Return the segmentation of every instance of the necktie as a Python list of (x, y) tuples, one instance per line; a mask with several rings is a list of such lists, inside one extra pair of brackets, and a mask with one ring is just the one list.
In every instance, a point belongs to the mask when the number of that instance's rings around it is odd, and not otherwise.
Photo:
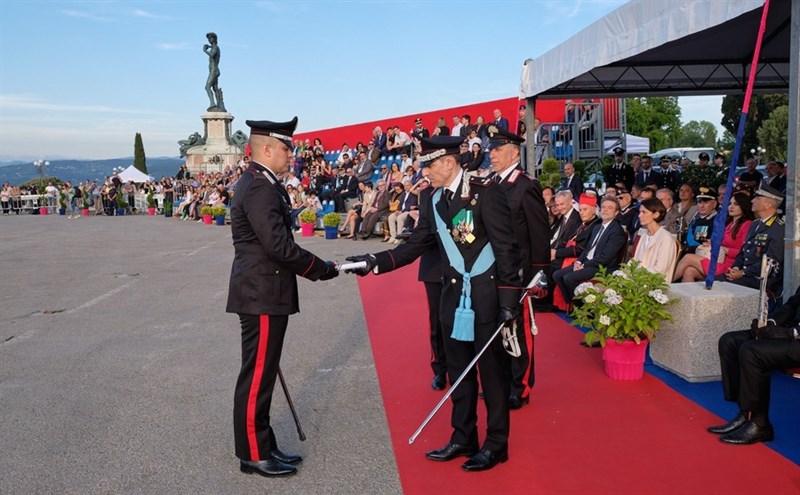
[(497, 173), (494, 177), (494, 182), (498, 184), (501, 183), (502, 179), (502, 177), (498, 174)]
[(643, 177), (644, 177), (643, 182), (646, 184), (648, 177), (648, 172), (644, 172)]
[(449, 207), (453, 197), (453, 191), (452, 191), (448, 189), (445, 191), (445, 195), (446, 205)]

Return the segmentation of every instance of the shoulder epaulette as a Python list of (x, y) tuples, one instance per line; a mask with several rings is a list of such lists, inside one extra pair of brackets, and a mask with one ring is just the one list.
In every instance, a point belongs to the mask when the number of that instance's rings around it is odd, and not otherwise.
[(518, 178), (522, 175), (522, 171), (518, 169), (514, 169), (509, 175), (507, 179), (507, 182), (511, 184), (515, 183)]
[(471, 176), (469, 181), (470, 185), (480, 186), (484, 186), (483, 187), (487, 186), (493, 182), (489, 177), (473, 176)]

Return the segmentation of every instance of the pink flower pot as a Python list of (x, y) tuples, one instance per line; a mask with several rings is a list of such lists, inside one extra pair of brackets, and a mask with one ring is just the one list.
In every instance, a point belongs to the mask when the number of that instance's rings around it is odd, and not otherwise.
[(90, 210), (87, 208), (85, 208), (81, 210), (82, 217), (83, 216), (87, 216), (87, 218), (90, 214)]
[(643, 369), (648, 341), (644, 338), (638, 346), (634, 341), (624, 341), (619, 344), (612, 339), (608, 339), (602, 351), (602, 356), (605, 363), (605, 372), (611, 379), (625, 381), (632, 381), (641, 379), (643, 375)]
[(212, 223), (212, 219), (213, 219), (212, 215), (204, 215), (202, 216), (203, 224), (207, 225), (211, 225)]
[(314, 224), (310, 223), (301, 223), (301, 235), (304, 237), (308, 237), (313, 236), (313, 234)]
[(148, 215), (153, 216), (156, 214), (156, 208), (152, 207), (150, 207), (146, 210), (148, 211)]
[(39, 209), (40, 215), (47, 215), (48, 213), (48, 208), (46, 207), (40, 207)]

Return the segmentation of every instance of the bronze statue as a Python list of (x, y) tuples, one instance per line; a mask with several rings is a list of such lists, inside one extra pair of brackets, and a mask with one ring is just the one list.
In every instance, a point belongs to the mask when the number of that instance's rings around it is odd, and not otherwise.
[(222, 91), (218, 84), (218, 79), (220, 75), (219, 65), (220, 55), (220, 50), (217, 43), (218, 39), (215, 33), (209, 32), (206, 36), (210, 44), (204, 44), (203, 51), (209, 56), (209, 74), (205, 88), (209, 98), (210, 106), (206, 111), (215, 111), (226, 112), (224, 105)]
[(237, 130), (230, 138), (230, 144), (231, 144), (243, 150), (249, 139), (241, 130)]
[(178, 141), (180, 149), (180, 156), (182, 157), (186, 156), (186, 152), (192, 147), (205, 144), (205, 140), (202, 138), (198, 132), (194, 132), (196, 133), (191, 134), (187, 139)]

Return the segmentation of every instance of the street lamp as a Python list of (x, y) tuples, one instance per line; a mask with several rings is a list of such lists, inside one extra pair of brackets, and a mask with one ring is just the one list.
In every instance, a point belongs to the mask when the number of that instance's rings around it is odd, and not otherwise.
[(761, 159), (766, 152), (766, 149), (759, 146), (756, 148), (751, 148), (750, 151), (752, 156), (757, 160), (758, 164), (762, 163), (761, 162)]
[(40, 192), (44, 187), (44, 178), (45, 168), (49, 166), (49, 161), (41, 160), (33, 161), (33, 165), (38, 169), (38, 171), (40, 178), (40, 188), (39, 186)]

